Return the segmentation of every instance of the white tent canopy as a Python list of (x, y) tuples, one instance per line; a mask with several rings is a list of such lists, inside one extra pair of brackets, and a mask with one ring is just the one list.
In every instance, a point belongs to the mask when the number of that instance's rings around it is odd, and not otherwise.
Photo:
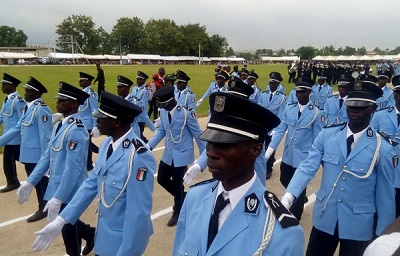
[(0, 58), (3, 59), (24, 59), (37, 58), (37, 56), (35, 54), (31, 53), (24, 53), (6, 52), (0, 52)]
[(132, 60), (160, 60), (163, 58), (159, 55), (142, 54), (127, 54), (127, 57)]
[(262, 58), (261, 56), (261, 61), (300, 61), (300, 58), (297, 56), (283, 56), (279, 57), (267, 56), (263, 56)]
[(47, 57), (53, 59), (80, 59), (82, 58), (78, 55), (80, 54), (63, 53), (49, 53)]
[(312, 60), (317, 61), (333, 61), (331, 60), (339, 61), (343, 61), (350, 60), (348, 61), (367, 60), (389, 60), (400, 59), (400, 54), (398, 55), (383, 55), (385, 56), (377, 55), (372, 55), (354, 56), (356, 55), (346, 56), (341, 55), (339, 56), (317, 56), (312, 59)]

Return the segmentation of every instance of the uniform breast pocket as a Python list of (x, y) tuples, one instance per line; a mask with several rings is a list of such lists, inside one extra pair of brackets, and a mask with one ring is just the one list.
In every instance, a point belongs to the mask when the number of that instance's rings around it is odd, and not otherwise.
[(191, 241), (187, 240), (185, 240), (185, 243), (181, 246), (180, 251), (180, 255), (194, 256), (198, 256), (199, 254), (199, 250)]
[[(354, 162), (356, 161), (352, 162), (350, 169), (351, 171), (352, 172), (359, 175), (363, 175), (367, 173), (369, 169), (369, 164), (358, 162)], [(369, 163), (371, 162), (370, 159), (366, 159), (366, 162)]]
[(119, 194), (123, 187), (125, 180), (119, 179), (116, 178), (118, 177), (107, 177), (105, 183), (105, 189), (104, 193), (106, 198), (108, 199), (107, 202), (112, 202), (108, 200), (114, 200), (115, 197)]
[(340, 159), (340, 155), (332, 153), (326, 152), (325, 153), (322, 159), (323, 162), (326, 162), (334, 164), (338, 164)]
[(296, 120), (294, 119), (288, 118), (286, 122), (288, 124), (286, 125), (294, 126), (296, 122)]
[(356, 213), (360, 214), (369, 213), (374, 213), (376, 212), (375, 205), (374, 203), (355, 203), (353, 206), (353, 212)]

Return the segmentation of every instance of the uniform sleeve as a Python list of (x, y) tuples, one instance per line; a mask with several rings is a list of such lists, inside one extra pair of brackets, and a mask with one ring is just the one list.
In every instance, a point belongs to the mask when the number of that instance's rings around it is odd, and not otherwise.
[(19, 120), (17, 124), (0, 137), (0, 146), (4, 146), (5, 145), (13, 139), (20, 134), (21, 130), (21, 120)]
[(21, 120), (22, 116), (23, 115), (26, 104), (26, 102), (22, 99), (21, 99), (18, 97), (16, 97), (16, 101), (17, 101), (14, 107), (15, 107), (14, 112), (15, 110), (18, 116), (18, 120)]
[(214, 84), (214, 82), (210, 83), (210, 85), (207, 90), (203, 95), (201, 98), (201, 100), (205, 100), (211, 93), (211, 89)]
[(152, 195), (154, 187), (154, 177), (151, 173), (155, 173), (156, 166), (156, 162), (151, 152), (146, 151), (146, 152), (140, 154), (136, 151), (133, 161), (132, 173), (127, 187), (126, 196), (126, 202), (125, 220), (123, 228), (123, 236), (121, 245), (116, 256), (135, 255), (143, 255), (149, 241), (149, 236), (153, 233), (153, 229), (151, 221), (152, 199)]
[(196, 163), (200, 166), (202, 171), (204, 171), (205, 170), (207, 166), (207, 162), (208, 158), (206, 152), (206, 150), (202, 151), (199, 157), (195, 162)]
[(38, 124), (38, 128), (40, 140), (41, 150), (41, 155), (43, 155), (48, 147), (51, 135), (52, 129), (52, 121), (51, 123), (52, 118), (52, 114), (50, 108), (46, 107), (39, 107), (36, 114), (36, 119)]
[[(376, 231), (376, 235), (380, 235), (386, 227), (390, 225), (395, 219), (396, 212), (395, 205), (396, 205), (395, 198), (395, 193), (394, 184), (393, 184), (395, 172), (400, 172), (398, 161), (399, 156), (397, 152), (394, 147), (390, 146), (390, 150), (380, 150), (379, 158), (380, 158), (376, 168), (377, 174), (377, 178), (375, 198), (377, 213), (378, 217)], [(382, 140), (382, 144), (387, 142)]]
[(32, 183), (30, 184), (36, 185), (49, 169), (50, 165), (50, 156), (51, 152), (50, 148), (50, 144), (48, 144), (45, 152), (41, 157), (39, 161), (32, 172), (29, 176), (27, 180), (27, 182)]
[[(92, 91), (90, 91), (88, 101), (89, 99), (89, 105), (91, 112), (92, 113), (98, 110), (98, 96), (96, 92)], [(87, 127), (87, 129), (91, 129), (90, 130), (94, 128), (95, 125), (96, 127), (97, 118), (93, 117), (93, 127)]]
[[(147, 115), (145, 111), (142, 111), (140, 114), (140, 115), (142, 118), (142, 119), (149, 128), (151, 131), (155, 131), (156, 129), (155, 125), (153, 123), (150, 119), (148, 115)], [(155, 111), (157, 111), (156, 109)]]
[(274, 131), (269, 146), (275, 150), (277, 149), (287, 129), (287, 112), (288, 108), (286, 108), (284, 112), (282, 117), (281, 122), (273, 131)]
[(370, 126), (375, 130), (379, 130), (380, 129), (379, 120), (378, 122), (379, 118), (379, 114), (378, 113), (380, 112), (378, 112), (374, 114), (370, 122)]
[[(183, 201), (183, 203), (179, 216), (176, 229), (173, 247), (172, 255), (176, 256), (184, 254), (180, 253), (181, 250), (180, 250), (184, 243), (186, 235), (186, 216), (187, 202), (191, 200), (187, 199)], [(187, 193), (187, 197), (190, 197), (191, 193)]]
[(202, 132), (198, 122), (197, 117), (195, 111), (187, 111), (187, 120), (186, 125), (188, 126), (189, 130), (196, 142), (198, 146), (199, 150), (199, 152), (203, 152), (205, 149), (205, 145), (206, 145), (205, 141), (201, 140), (200, 139), (199, 137)]
[(65, 169), (61, 178), (60, 183), (54, 195), (55, 198), (65, 203), (71, 198), (71, 194), (81, 174), (82, 170), (86, 170), (86, 165), (88, 150), (88, 135), (87, 130), (83, 127), (77, 127), (77, 128), (69, 130), (66, 139), (65, 149), (66, 153), (65, 160)]
[(156, 131), (153, 137), (149, 140), (148, 145), (153, 149), (157, 146), (160, 141), (165, 137), (166, 133), (165, 125), (163, 123), (163, 118), (161, 118), (162, 113), (160, 113), (160, 118), (161, 122), (159, 127)]
[(61, 217), (65, 219), (69, 223), (74, 224), (79, 218), (91, 203), (96, 196), (98, 191), (97, 186), (97, 180), (96, 171), (97, 170), (93, 169), (88, 179), (84, 181), (74, 196), (64, 209), (60, 214)]
[(300, 163), (296, 170), (296, 171), (289, 184), (286, 191), (290, 193), (296, 197), (298, 197), (311, 180), (315, 177), (321, 163), (322, 158), (324, 154), (324, 138), (326, 130), (322, 130), (314, 142), (312, 146), (306, 159)]

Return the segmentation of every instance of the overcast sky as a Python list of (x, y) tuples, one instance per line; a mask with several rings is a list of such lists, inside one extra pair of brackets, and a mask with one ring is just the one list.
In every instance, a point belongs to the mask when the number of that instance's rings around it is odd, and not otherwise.
[(7, 25), (24, 31), (28, 38), (28, 44), (44, 44), (53, 41), (57, 36), (55, 32), (56, 26), (69, 16), (75, 14), (81, 14), (91, 16), (97, 28), (101, 26), (110, 33), (117, 20), (122, 17), (138, 17), (145, 22), (152, 18), (157, 19), (165, 18), (173, 20), (179, 25), (184, 25), (190, 23), (199, 23), (205, 26), (209, 35), (216, 34), (226, 37), (230, 46), (235, 50), (253, 50), (265, 48), (275, 50), (282, 49), (297, 49), (302, 46), (309, 45), (319, 48), (332, 45), (337, 48), (348, 46), (358, 48), (364, 46), (369, 50), (378, 47), (382, 49), (393, 49), (400, 44), (400, 33), (399, 29), (400, 17), (400, 0), (379, 1), (351, 0), (205, 0), (194, 1), (186, 0), (140, 0), (136, 1), (128, 0), (69, 0), (65, 1), (49, 0), (37, 0), (33, 1), (19, 0), (0, 0), (1, 6), (0, 25)]

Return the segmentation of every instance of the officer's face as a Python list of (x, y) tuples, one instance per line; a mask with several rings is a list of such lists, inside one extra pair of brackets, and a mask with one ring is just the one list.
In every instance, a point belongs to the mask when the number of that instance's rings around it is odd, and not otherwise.
[(347, 87), (345, 86), (338, 86), (338, 91), (341, 98), (345, 97), (348, 93), (347, 91)]
[(207, 142), (206, 151), (208, 158), (207, 164), (212, 175), (216, 179), (221, 180), (225, 188), (229, 190), (241, 185), (252, 177), (254, 172), (254, 162), (261, 152), (262, 144), (248, 140), (240, 143), (217, 143)]
[(372, 116), (376, 109), (376, 104), (375, 106), (361, 107), (351, 107), (347, 106), (347, 113), (349, 121), (349, 125), (354, 126), (363, 126), (368, 125)]
[(79, 85), (81, 88), (85, 88), (90, 85), (91, 82), (88, 80), (79, 80)]
[(217, 77), (216, 80), (217, 84), (219, 87), (223, 87), (225, 84), (225, 79), (224, 79), (221, 77)]
[(175, 84), (177, 85), (177, 89), (181, 91), (185, 89), (186, 89), (187, 85), (187, 83), (185, 82), (179, 81)]
[(323, 85), (324, 84), (326, 80), (324, 79), (318, 79), (318, 83), (319, 85)]
[(381, 76), (378, 80), (378, 84), (380, 88), (381, 86), (381, 88), (385, 86), (387, 83), (387, 79), (382, 77)]
[(25, 92), (24, 97), (27, 102), (30, 102), (41, 97), (41, 94), (37, 91), (32, 89), (26, 88), (25, 87)]
[(123, 97), (125, 98), (129, 93), (130, 87), (126, 86), (117, 86), (117, 92), (118, 96)]
[(396, 104), (396, 105), (400, 105), (400, 90), (394, 90), (394, 97)]
[(64, 114), (72, 112), (76, 107), (77, 103), (78, 104), (76, 101), (67, 99), (67, 100), (62, 99), (58, 99), (56, 104), (56, 108), (57, 112)]
[(296, 96), (298, 100), (298, 102), (302, 105), (306, 105), (309, 101), (311, 90), (298, 90), (300, 91), (296, 91)]
[(140, 78), (136, 78), (138, 79), (135, 81), (137, 81), (137, 85), (141, 86), (142, 85), (145, 83), (145, 80)]
[(8, 94), (12, 93), (16, 90), (15, 86), (14, 86), (10, 83), (2, 83), (2, 92), (6, 94)]
[(272, 82), (274, 81), (270, 82), (269, 83), (269, 87), (272, 92), (276, 91), (279, 84), (278, 82)]
[(118, 121), (112, 118), (97, 118), (97, 128), (98, 128), (100, 133), (107, 136), (112, 135), (112, 132), (115, 131), (115, 124)]
[(248, 79), (248, 85), (250, 85), (250, 86), (255, 84), (256, 80), (255, 78), (252, 78)]

